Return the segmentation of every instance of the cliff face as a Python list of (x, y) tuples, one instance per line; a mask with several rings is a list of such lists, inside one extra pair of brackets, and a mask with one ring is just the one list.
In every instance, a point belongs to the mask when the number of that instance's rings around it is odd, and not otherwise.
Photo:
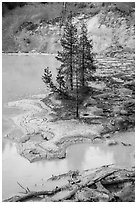
[[(19, 15), (19, 11), (17, 12), (20, 18), (15, 17), (14, 14), (7, 16), (3, 18), (3, 52), (42, 52), (55, 53), (61, 49), (60, 42), (60, 34), (61, 32), (59, 24), (59, 17), (51, 21), (46, 21), (43, 15), (45, 11), (43, 7), (38, 5), (38, 9), (35, 4), (35, 10), (33, 5), (27, 5), (25, 7), (25, 13), (29, 12), (29, 8), (31, 7), (32, 12), (28, 15), (23, 18)], [(103, 54), (108, 53), (113, 50), (122, 50), (130, 52), (134, 52), (135, 46), (135, 12), (133, 7), (130, 11), (123, 11), (113, 4), (111, 4), (102, 7), (98, 5), (94, 8), (85, 8), (89, 10), (84, 10), (84, 14), (80, 11), (75, 17), (76, 22), (79, 22), (84, 19), (87, 24), (88, 32), (89, 39), (93, 39), (93, 48), (95, 53)], [(57, 15), (60, 15), (61, 9), (59, 6), (59, 10)], [(9, 25), (9, 18), (12, 19)], [(24, 8), (19, 8), (21, 12)], [(39, 12), (34, 12), (34, 10), (38, 11), (39, 8)], [(120, 6), (121, 5), (117, 3)]]

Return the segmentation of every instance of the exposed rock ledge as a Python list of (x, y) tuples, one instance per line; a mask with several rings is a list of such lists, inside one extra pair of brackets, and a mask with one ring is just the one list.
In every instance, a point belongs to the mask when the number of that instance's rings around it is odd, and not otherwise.
[(45, 158), (48, 159), (60, 158), (64, 158), (66, 153), (66, 147), (71, 144), (75, 143), (86, 142), (92, 142), (95, 138), (100, 137), (100, 133), (101, 133), (104, 127), (100, 124), (86, 124), (83, 122), (74, 119), (66, 120), (54, 120), (56, 114), (50, 106), (50, 104), (46, 105), (42, 102), (38, 96), (34, 96), (31, 100), (27, 99), (8, 103), (8, 107), (15, 107), (20, 108), (25, 112), (12, 118), (15, 124), (22, 130), (23, 134), (21, 135), (16, 135), (11, 133), (7, 134), (7, 137), (17, 143), (17, 148), (19, 153), (26, 158), (31, 162)]

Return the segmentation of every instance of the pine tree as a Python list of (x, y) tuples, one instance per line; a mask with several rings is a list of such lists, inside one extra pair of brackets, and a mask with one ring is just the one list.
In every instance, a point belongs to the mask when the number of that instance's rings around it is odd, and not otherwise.
[(71, 90), (73, 90), (73, 80), (75, 72), (76, 55), (77, 51), (78, 39), (76, 26), (72, 24), (72, 13), (71, 13), (67, 20), (67, 21), (64, 27), (64, 33), (61, 39), (61, 43), (63, 50), (60, 52), (58, 52), (57, 60), (58, 60), (62, 63), (60, 67), (60, 72), (64, 75), (64, 79), (66, 84), (66, 87)]
[(62, 92), (63, 92), (64, 88), (65, 90), (65, 85), (64, 76), (61, 72), (61, 69), (59, 69), (57, 75), (56, 80), (59, 85), (59, 91)]
[(79, 86), (78, 73), (78, 66), (76, 69), (76, 118), (79, 118)]
[(87, 33), (87, 28), (85, 24), (83, 23), (82, 23), (80, 39), (79, 38), (78, 54), (79, 62), (80, 82), (83, 87), (87, 84), (86, 83), (87, 79), (89, 75), (90, 75), (92, 71), (95, 71), (95, 66), (93, 64), (93, 56), (92, 51), (91, 53), (93, 46), (92, 48), (92, 44), (91, 41), (88, 40)]
[(42, 77), (43, 82), (46, 84), (47, 84), (47, 86), (53, 90), (55, 89), (55, 87), (52, 81), (52, 74), (50, 70), (49, 71), (49, 67), (45, 67), (47, 68), (44, 68), (44, 75)]
[(66, 17), (66, 14), (67, 2), (61, 2), (63, 3), (61, 15), (60, 25), (60, 29), (63, 25)]

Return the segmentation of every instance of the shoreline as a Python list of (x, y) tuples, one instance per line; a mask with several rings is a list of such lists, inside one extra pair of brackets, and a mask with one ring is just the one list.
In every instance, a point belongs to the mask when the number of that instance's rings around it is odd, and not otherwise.
[(11, 133), (7, 134), (7, 138), (15, 142), (17, 146), (17, 150), (19, 154), (27, 159), (31, 162), (33, 162), (45, 159), (50, 160), (60, 158), (58, 159), (66, 158), (66, 151), (67, 147), (73, 144), (88, 143), (94, 144), (94, 141), (101, 142), (109, 140), (112, 145), (115, 145), (115, 141), (113, 141), (113, 134), (114, 136), (113, 129), (111, 132), (111, 129), (107, 132), (104, 131), (104, 127), (101, 123), (95, 124), (88, 124), (84, 122), (77, 120), (73, 119), (63, 120), (59, 119), (55, 120), (56, 118), (55, 113), (50, 106), (47, 105), (42, 101), (42, 96), (45, 99), (45, 95), (41, 96), (34, 95), (31, 99), (25, 99), (18, 101), (8, 103), (8, 107), (16, 107), (21, 109), (25, 112), (11, 118), (15, 124), (23, 133), (22, 135), (16, 135)]
[(55, 56), (58, 54), (56, 53), (38, 53), (36, 52), (32, 53), (34, 52), (30, 53), (21, 53), (23, 52), (17, 53), (7, 53), (3, 52), (2, 54), (4, 55), (15, 56), (26, 56), (37, 55), (35, 56), (39, 55), (43, 55), (43, 56), (47, 55), (51, 55)]
[(43, 184), (43, 190), (39, 189), (38, 191), (30, 191), (28, 188), (26, 189), (20, 185), (25, 191), (26, 191), (24, 195), (20, 193), (2, 201), (5, 202), (17, 202), (30, 201), (34, 202), (39, 196), (39, 202), (69, 202), (67, 201), (76, 202), (83, 202), (87, 201), (94, 202), (135, 202), (135, 168), (125, 169), (117, 167), (119, 166), (110, 165), (106, 165), (99, 168), (85, 170), (81, 172), (79, 171), (70, 171), (67, 173), (62, 174), (57, 176), (53, 176), (47, 180)]
[(42, 101), (33, 98), (33, 100), (25, 99), (20, 101), (12, 102), (8, 103), (9, 107), (17, 107), (22, 109), (26, 112), (15, 117), (11, 117), (17, 127), (21, 129), (24, 134), (19, 137), (8, 133), (8, 139), (12, 140), (17, 143), (17, 149), (20, 155), (24, 156), (26, 158), (31, 162), (38, 160), (45, 159), (65, 158), (66, 154), (66, 148), (71, 145), (81, 143), (88, 142), (93, 142), (96, 137), (101, 139), (100, 133), (103, 129), (102, 125), (89, 125), (74, 119), (70, 120), (57, 120), (56, 122), (52, 122), (53, 118), (49, 115), (54, 113), (53, 112), (50, 107), (46, 106)]

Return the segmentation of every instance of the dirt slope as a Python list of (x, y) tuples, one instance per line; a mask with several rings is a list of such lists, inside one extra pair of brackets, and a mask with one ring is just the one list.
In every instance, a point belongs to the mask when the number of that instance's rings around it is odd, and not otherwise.
[[(13, 10), (3, 17), (3, 52), (36, 52), (57, 53), (57, 51), (61, 49), (60, 42), (60, 36), (61, 32), (59, 20), (62, 15), (62, 4), (34, 4), (26, 5), (22, 7), (17, 7)], [(93, 44), (94, 52), (101, 53), (110, 48), (115, 47), (119, 47), (134, 52), (135, 44), (135, 12), (133, 7), (131, 7), (127, 4), (113, 4), (103, 5), (97, 4), (95, 5), (86, 3), (85, 7), (81, 8), (76, 5), (72, 5), (75, 9), (75, 19), (76, 23), (77, 23), (84, 19), (87, 24), (89, 38), (93, 40)], [(67, 8), (71, 10), (73, 8)]]

